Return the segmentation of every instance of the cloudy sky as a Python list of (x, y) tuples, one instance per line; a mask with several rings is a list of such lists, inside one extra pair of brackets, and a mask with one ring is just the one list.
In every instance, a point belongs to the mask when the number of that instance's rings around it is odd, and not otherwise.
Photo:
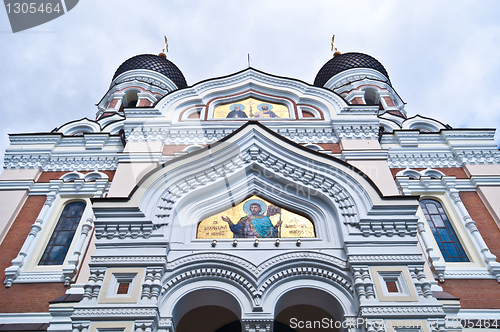
[(143, 53), (158, 54), (163, 46), (163, 34), (168, 35), (170, 48), (168, 56), (183, 72), (189, 85), (209, 78), (231, 74), (247, 67), (247, 53), (251, 56), (253, 67), (272, 74), (291, 77), (312, 83), (317, 72), (331, 56), (330, 47), (331, 34), (336, 33), (336, 44), (341, 52), (364, 52), (376, 58), (386, 67), (395, 89), (407, 104), (405, 109), (410, 117), (416, 114), (434, 117), (454, 127), (477, 127), (500, 128), (500, 91), (497, 80), (500, 76), (500, 3), (496, 1), (425, 1), (336, 1), (255, 0), (251, 1), (166, 1), (82, 0), (72, 11), (52, 21), (24, 32), (12, 34), (6, 11), (0, 8), (0, 71), (1, 75), (0, 102), (0, 149), (2, 153), (8, 146), (8, 133), (29, 132), (47, 132), (69, 121), (85, 117), (93, 119), (97, 110), (95, 105), (106, 92), (116, 68), (129, 57)]

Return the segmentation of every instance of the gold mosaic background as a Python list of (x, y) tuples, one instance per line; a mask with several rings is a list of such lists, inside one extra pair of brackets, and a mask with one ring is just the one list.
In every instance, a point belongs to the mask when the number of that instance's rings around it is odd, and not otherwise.
[[(253, 116), (258, 110), (257, 106), (263, 103), (267, 104), (272, 105), (271, 111), (275, 113), (278, 118), (289, 118), (289, 112), (287, 107), (283, 105), (266, 102), (253, 98), (249, 98), (232, 103), (223, 105), (215, 106), (214, 112), (213, 119), (225, 119), (231, 110), (230, 109), (231, 105), (240, 104), (244, 105), (245, 109), (242, 111), (248, 116), (248, 120), (253, 119), (269, 119), (271, 116), (264, 114), (260, 117), (250, 116), (250, 106), (251, 106)], [(244, 120), (247, 118), (238, 118)]]
[[(233, 233), (230, 229), (228, 223), (222, 220), (222, 216), (227, 217), (235, 224), (243, 217), (247, 215), (243, 210), (243, 205), (249, 200), (254, 199), (258, 199), (264, 202), (268, 207), (273, 204), (257, 196), (252, 196), (234, 207), (205, 219), (198, 224), (197, 239), (228, 239), (233, 238)], [(269, 217), (274, 227), (281, 218), (282, 222), (279, 238), (310, 238), (315, 237), (314, 224), (308, 219), (285, 209), (281, 208), (281, 213)], [(267, 212), (263, 215), (268, 215)]]

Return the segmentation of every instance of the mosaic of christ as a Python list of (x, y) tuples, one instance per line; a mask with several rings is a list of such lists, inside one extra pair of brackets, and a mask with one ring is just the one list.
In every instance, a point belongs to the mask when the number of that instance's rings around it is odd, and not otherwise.
[(278, 206), (270, 203), (256, 196), (252, 196), (234, 207), (210, 217), (200, 222), (198, 227), (197, 238), (204, 239), (237, 238), (300, 238), (315, 237), (315, 233), (313, 223), (308, 219)]

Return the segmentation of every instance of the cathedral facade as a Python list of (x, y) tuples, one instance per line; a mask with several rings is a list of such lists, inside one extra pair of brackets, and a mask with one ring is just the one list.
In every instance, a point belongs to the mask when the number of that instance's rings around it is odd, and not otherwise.
[(67, 123), (47, 133), (11, 134), (0, 182), (1, 207), (0, 226), (0, 267), (4, 277), (0, 293), (0, 331), (7, 331), (140, 332), (169, 331), (268, 331), (437, 332), (500, 327), (500, 319), (500, 156), (492, 129), (453, 128), (435, 119), (405, 113), (405, 104), (391, 83), (388, 72), (378, 60), (364, 53), (337, 53), (319, 71), (313, 84), (265, 73), (251, 67), (228, 76), (208, 79), (189, 86), (180, 70), (163, 55), (136, 55), (118, 66), (108, 91), (99, 102), (95, 120), (85, 118)]

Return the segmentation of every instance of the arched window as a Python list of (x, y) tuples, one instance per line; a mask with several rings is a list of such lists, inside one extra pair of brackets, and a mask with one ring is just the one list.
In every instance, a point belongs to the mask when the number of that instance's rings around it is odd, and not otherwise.
[(65, 259), (74, 236), (86, 206), (85, 202), (78, 201), (67, 204), (64, 208), (52, 235), (47, 245), (40, 261), (38, 265), (62, 265)]
[(123, 103), (127, 106), (125, 107), (136, 107), (138, 100), (138, 93), (135, 91), (130, 92), (126, 93), (125, 98), (125, 102)]
[(429, 199), (420, 200), (420, 205), (437, 243), (443, 257), (446, 262), (470, 262), (447, 216), (442, 206), (438, 201)]
[(365, 93), (364, 97), (366, 105), (378, 105), (379, 100), (377, 91), (374, 89), (370, 89), (364, 89)]

